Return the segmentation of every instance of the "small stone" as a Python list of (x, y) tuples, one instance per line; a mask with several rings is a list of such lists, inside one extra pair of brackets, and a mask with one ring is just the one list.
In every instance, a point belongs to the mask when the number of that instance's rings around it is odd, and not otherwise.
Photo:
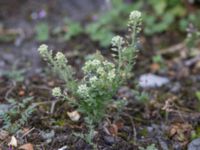
[(41, 132), (41, 134), (42, 138), (46, 140), (46, 143), (50, 143), (55, 136), (55, 132), (56, 131), (52, 130), (51, 131), (47, 133), (45, 132)]
[(177, 82), (171, 87), (170, 91), (173, 93), (178, 93), (179, 92), (181, 88), (181, 84), (178, 82)]
[(4, 104), (0, 104), (0, 115), (2, 115), (9, 111), (9, 110), (11, 106), (11, 105)]
[(143, 88), (153, 88), (160, 87), (168, 83), (169, 83), (170, 80), (168, 78), (164, 77), (163, 77), (149, 73), (150, 74), (144, 74), (140, 76), (139, 81), (139, 86)]
[(115, 143), (115, 138), (112, 136), (104, 136), (103, 138), (106, 144), (111, 145)]
[(199, 138), (197, 139), (196, 139), (189, 143), (188, 148), (188, 150), (200, 150), (200, 138)]

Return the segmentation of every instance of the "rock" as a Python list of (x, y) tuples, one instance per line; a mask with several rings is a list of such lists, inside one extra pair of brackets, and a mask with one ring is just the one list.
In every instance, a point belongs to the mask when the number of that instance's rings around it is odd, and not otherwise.
[(47, 133), (42, 131), (40, 134), (41, 134), (42, 138), (46, 140), (46, 143), (50, 143), (55, 136), (55, 132), (56, 131), (52, 130), (51, 131)]
[(170, 90), (172, 93), (178, 93), (179, 92), (181, 88), (181, 84), (179, 82), (175, 82), (177, 83), (173, 84)]
[(106, 144), (111, 145), (115, 143), (116, 142), (115, 137), (111, 136), (104, 136), (103, 138)]
[(188, 150), (200, 150), (200, 138), (199, 138), (197, 139), (196, 139), (189, 143), (188, 148)]
[(163, 139), (161, 138), (163, 137), (159, 137), (158, 139), (160, 147), (163, 149), (161, 150), (169, 150), (168, 145), (167, 147), (167, 142)]
[(12, 105), (4, 104), (0, 104), (0, 115), (2, 115), (6, 113), (9, 109), (11, 106)]
[(151, 88), (160, 87), (168, 83), (169, 83), (170, 80), (168, 78), (164, 77), (163, 77), (149, 73), (150, 74), (144, 74), (140, 76), (139, 81), (139, 86), (143, 88)]
[(133, 97), (134, 95), (132, 91), (129, 87), (125, 86), (121, 87), (118, 91), (118, 94), (119, 98), (123, 99), (124, 98), (129, 99)]

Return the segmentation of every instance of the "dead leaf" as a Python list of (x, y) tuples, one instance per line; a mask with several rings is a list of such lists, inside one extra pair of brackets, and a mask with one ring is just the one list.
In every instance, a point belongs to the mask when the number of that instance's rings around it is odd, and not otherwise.
[(124, 126), (124, 125), (123, 121), (119, 120), (120, 121), (116, 121), (115, 124), (118, 128), (118, 129), (122, 129)]
[(17, 146), (17, 140), (14, 135), (13, 137), (12, 135), (11, 140), (8, 144), (8, 146), (18, 147)]
[(10, 42), (15, 41), (16, 37), (23, 34), (23, 30), (21, 29), (17, 29), (11, 28), (13, 29), (7, 29), (0, 25), (0, 42)]
[(68, 115), (71, 120), (77, 122), (75, 121), (79, 121), (80, 117), (80, 113), (79, 115), (78, 111), (73, 111), (71, 112), (67, 112)]
[(53, 81), (49, 81), (48, 84), (48, 86), (52, 87), (55, 86), (55, 82)]
[(18, 93), (19, 96), (24, 96), (25, 95), (25, 91), (24, 90), (20, 90)]
[(150, 68), (152, 72), (156, 72), (156, 71), (160, 70), (160, 65), (158, 63), (154, 63), (150, 65)]
[(174, 139), (176, 141), (183, 143), (187, 143), (189, 140), (191, 134), (192, 128), (192, 126), (190, 124), (186, 123), (176, 123), (172, 125), (171, 126), (169, 132), (169, 134), (170, 138)]
[(116, 124), (110, 124), (112, 125), (108, 126), (108, 130), (110, 135), (115, 136), (118, 134), (118, 128)]
[(28, 144), (25, 144), (19, 147), (19, 149), (24, 150), (34, 150), (33, 145), (30, 143), (26, 143)]
[(195, 65), (195, 69), (200, 69), (200, 61), (198, 61)]

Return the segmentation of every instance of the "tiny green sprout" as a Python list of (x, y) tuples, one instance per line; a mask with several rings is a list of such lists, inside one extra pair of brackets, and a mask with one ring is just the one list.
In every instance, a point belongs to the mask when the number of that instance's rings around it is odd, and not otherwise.
[(200, 100), (200, 91), (198, 91), (195, 93), (198, 100), (199, 102)]
[(49, 37), (49, 27), (47, 23), (43, 22), (37, 24), (35, 29), (36, 31), (36, 40), (40, 41), (41, 42), (47, 41)]

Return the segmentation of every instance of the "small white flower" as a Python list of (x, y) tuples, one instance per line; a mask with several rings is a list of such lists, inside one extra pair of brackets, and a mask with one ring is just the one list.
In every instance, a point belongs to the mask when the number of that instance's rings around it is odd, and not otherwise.
[(115, 69), (112, 69), (108, 74), (108, 80), (112, 81), (116, 76), (115, 71)]
[(60, 87), (54, 87), (56, 88), (52, 89), (52, 95), (56, 97), (60, 97), (62, 94), (61, 95), (61, 91)]
[(83, 68), (83, 71), (86, 72), (93, 70), (93, 69), (98, 67), (101, 63), (99, 60), (95, 59), (94, 60), (90, 60), (86, 62)]
[(64, 62), (67, 62), (67, 60), (64, 55), (63, 53), (59, 52), (57, 52), (56, 57), (55, 56), (56, 60)]
[(95, 76), (94, 76), (90, 78), (89, 81), (91, 84), (95, 84), (95, 82), (99, 79)]
[(118, 46), (116, 47), (121, 46), (125, 43), (125, 42), (123, 38), (120, 36), (114, 36), (111, 41), (112, 46)]
[(38, 49), (39, 52), (42, 57), (46, 55), (48, 52), (48, 46), (44, 44), (42, 44)]
[(103, 62), (103, 65), (108, 66), (112, 68), (114, 68), (115, 65), (113, 63), (109, 62), (107, 60)]
[(103, 67), (99, 67), (97, 70), (97, 73), (102, 76), (104, 76), (106, 72), (105, 71)]
[(129, 19), (132, 20), (139, 19), (141, 16), (142, 15), (140, 11), (134, 10), (136, 11), (132, 11), (130, 14)]
[(101, 62), (99, 60), (95, 59), (91, 61), (91, 63), (93, 66), (97, 66), (100, 65)]
[(89, 94), (89, 90), (86, 84), (81, 84), (83, 85), (79, 85), (77, 92), (79, 94), (84, 97), (87, 97)]

